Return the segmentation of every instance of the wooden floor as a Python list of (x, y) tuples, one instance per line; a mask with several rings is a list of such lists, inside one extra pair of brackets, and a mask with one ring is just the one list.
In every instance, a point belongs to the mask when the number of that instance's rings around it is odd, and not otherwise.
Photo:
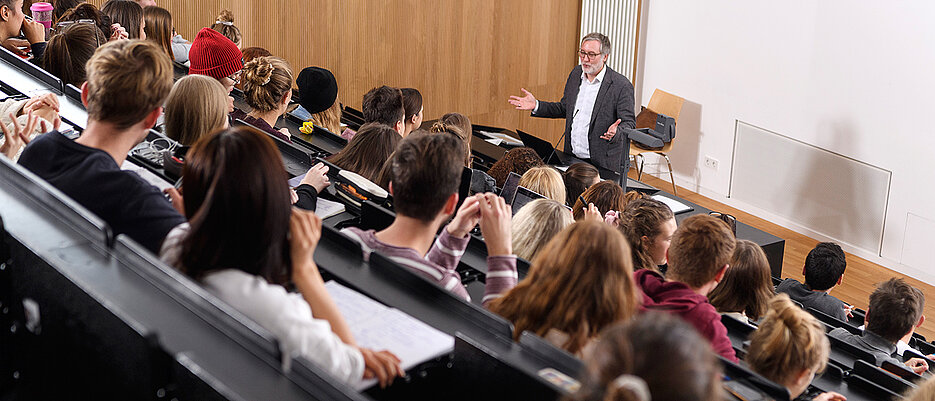
[[(935, 293), (935, 287), (850, 254), (846, 254), (847, 267), (842, 285), (832, 290), (831, 294), (845, 302), (866, 310), (869, 295), (873, 290), (875, 284), (893, 277), (902, 277), (911, 285), (922, 290), (927, 297), (924, 315), (934, 320), (926, 321), (918, 331), (930, 341), (935, 339), (935, 297), (930, 296)], [(802, 269), (806, 255), (819, 241), (793, 231), (735, 208), (726, 205), (678, 186), (678, 196), (712, 210), (730, 213), (740, 221), (786, 240), (783, 261), (782, 278), (794, 278), (803, 282)], [(649, 185), (671, 192), (671, 183), (644, 173), (642, 181)], [(635, 169), (630, 169), (630, 177), (636, 179)]]

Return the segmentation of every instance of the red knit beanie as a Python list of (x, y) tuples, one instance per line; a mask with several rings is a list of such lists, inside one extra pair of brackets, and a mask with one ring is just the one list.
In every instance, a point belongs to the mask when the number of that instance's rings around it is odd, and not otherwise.
[(189, 74), (197, 74), (209, 76), (219, 80), (243, 69), (242, 53), (233, 42), (216, 31), (209, 28), (203, 28), (196, 36), (190, 49), (189, 56), (190, 63)]

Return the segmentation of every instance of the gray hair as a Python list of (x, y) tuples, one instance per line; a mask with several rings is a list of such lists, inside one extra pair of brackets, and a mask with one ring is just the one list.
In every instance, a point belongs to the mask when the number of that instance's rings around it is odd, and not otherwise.
[(596, 32), (592, 32), (583, 37), (581, 41), (582, 44), (587, 41), (598, 41), (601, 46), (601, 54), (606, 55), (610, 54), (612, 49), (610, 40), (606, 35)]

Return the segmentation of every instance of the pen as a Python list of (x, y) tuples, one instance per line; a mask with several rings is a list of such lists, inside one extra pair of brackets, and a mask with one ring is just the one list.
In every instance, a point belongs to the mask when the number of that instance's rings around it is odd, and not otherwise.
[(588, 206), (588, 202), (584, 199), (582, 195), (579, 195), (578, 199), (582, 202), (585, 208), (589, 207)]

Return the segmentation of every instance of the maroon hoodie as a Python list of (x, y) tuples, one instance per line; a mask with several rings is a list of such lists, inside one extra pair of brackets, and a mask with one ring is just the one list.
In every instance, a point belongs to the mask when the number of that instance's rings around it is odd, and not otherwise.
[(715, 352), (732, 361), (738, 362), (725, 328), (721, 321), (721, 316), (708, 301), (707, 297), (696, 293), (687, 285), (681, 282), (667, 281), (657, 273), (644, 269), (634, 272), (634, 278), (637, 284), (642, 290), (642, 300), (641, 311), (655, 310), (676, 314), (696, 328), (701, 335), (709, 340)]

